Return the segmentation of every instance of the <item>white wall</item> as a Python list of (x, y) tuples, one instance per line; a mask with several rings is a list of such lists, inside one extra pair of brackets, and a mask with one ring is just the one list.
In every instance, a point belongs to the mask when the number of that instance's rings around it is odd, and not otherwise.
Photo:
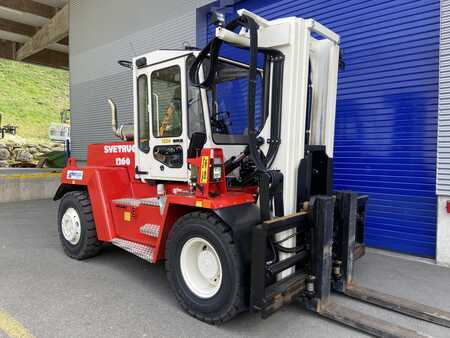
[(439, 196), (438, 201), (438, 214), (437, 237), (437, 249), (436, 260), (438, 264), (446, 265), (450, 265), (450, 215), (447, 211), (446, 206), (448, 201), (450, 201), (450, 196)]

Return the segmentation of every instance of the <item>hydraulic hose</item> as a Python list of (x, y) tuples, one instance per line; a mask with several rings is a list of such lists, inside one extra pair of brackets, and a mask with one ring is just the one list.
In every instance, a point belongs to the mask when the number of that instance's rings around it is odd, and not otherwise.
[(280, 141), (281, 133), (281, 110), (282, 104), (283, 88), (284, 56), (282, 53), (278, 52), (272, 55), (273, 68), (272, 72), (273, 76), (273, 82), (274, 86), (272, 96), (271, 121), (271, 127), (269, 148), (267, 154), (267, 167), (270, 169), (274, 161), (278, 152), (281, 140)]
[(256, 90), (257, 66), (258, 42), (258, 33), (257, 31), (259, 27), (252, 18), (245, 16), (242, 18), (246, 20), (246, 28), (248, 28), (250, 33), (250, 60), (249, 69), (248, 92), (248, 137), (249, 149), (251, 158), (255, 164), (256, 168), (260, 171), (265, 172), (267, 171), (266, 163), (262, 160), (258, 150), (257, 139), (257, 135), (255, 129), (255, 112)]
[[(223, 41), (216, 37), (209, 42), (201, 51), (193, 63), (189, 71), (190, 80), (193, 86), (207, 89), (211, 88), (214, 83), (218, 61), (219, 53)], [(199, 78), (200, 66), (209, 58), (209, 66), (208, 73), (203, 82), (199, 82)], [(233, 30), (240, 25), (241, 17), (238, 17), (226, 25), (225, 29), (229, 30)]]
[(306, 114), (305, 138), (305, 149), (309, 144), (311, 139), (311, 135), (312, 105), (312, 79), (311, 62), (309, 62), (308, 77), (307, 101)]

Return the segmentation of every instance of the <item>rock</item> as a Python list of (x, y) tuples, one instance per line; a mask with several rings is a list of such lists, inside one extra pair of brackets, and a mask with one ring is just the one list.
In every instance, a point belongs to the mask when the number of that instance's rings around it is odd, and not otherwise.
[(25, 150), (22, 150), (18, 151), (16, 156), (16, 160), (22, 162), (30, 162), (34, 159), (33, 158), (32, 154)]
[(34, 159), (39, 160), (46, 156), (46, 154), (38, 152), (38, 153), (33, 154)]
[(5, 148), (0, 148), (0, 160), (6, 160), (10, 159), (11, 155), (11, 153)]
[(9, 167), (9, 165), (7, 161), (5, 161), (1, 160), (0, 163), (0, 168), (5, 168)]
[(38, 153), (38, 149), (34, 147), (28, 147), (27, 150), (29, 153), (34, 154)]

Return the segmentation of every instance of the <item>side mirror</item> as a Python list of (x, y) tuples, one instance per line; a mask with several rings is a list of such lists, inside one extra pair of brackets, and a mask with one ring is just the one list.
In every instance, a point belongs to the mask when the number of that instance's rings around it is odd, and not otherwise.
[(198, 157), (199, 154), (203, 148), (206, 142), (206, 134), (204, 133), (198, 132), (194, 132), (191, 137), (191, 138), (187, 154), (188, 159), (189, 158), (193, 158)]

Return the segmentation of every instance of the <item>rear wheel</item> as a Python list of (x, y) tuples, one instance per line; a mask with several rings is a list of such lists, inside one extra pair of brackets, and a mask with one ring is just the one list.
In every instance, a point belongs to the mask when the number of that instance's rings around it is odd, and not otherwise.
[(58, 213), (58, 229), (59, 237), (65, 252), (69, 257), (81, 260), (97, 255), (101, 248), (101, 243), (97, 237), (95, 225), (93, 217), (91, 204), (87, 192), (81, 191), (73, 191), (64, 195), (60, 203)]
[(166, 244), (166, 269), (169, 282), (183, 308), (191, 315), (205, 322), (216, 324), (230, 320), (244, 308), (244, 294), (242, 284), (242, 267), (238, 250), (233, 241), (229, 227), (213, 214), (206, 212), (195, 212), (186, 215), (176, 222), (170, 234)]

